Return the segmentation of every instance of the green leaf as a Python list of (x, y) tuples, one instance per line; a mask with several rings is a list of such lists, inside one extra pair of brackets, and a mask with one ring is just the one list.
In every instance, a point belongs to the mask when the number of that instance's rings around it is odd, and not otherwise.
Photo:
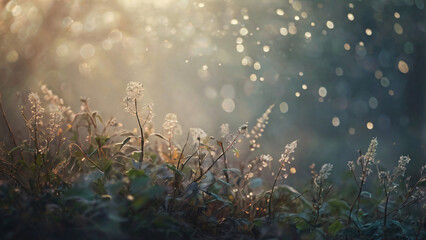
[(250, 187), (253, 188), (257, 188), (262, 186), (263, 182), (264, 181), (260, 178), (255, 178), (251, 180), (250, 183)]
[(107, 136), (99, 135), (101, 136), (97, 136), (95, 137), (96, 143), (102, 146), (111, 138)]
[(120, 147), (118, 151), (120, 151), (125, 144), (130, 141), (131, 137), (127, 137), (121, 144)]
[(238, 175), (241, 175), (241, 171), (239, 169), (235, 168), (228, 168), (226, 169), (222, 169), (222, 171), (223, 171), (226, 172), (224, 171), (232, 172)]
[(164, 136), (158, 133), (153, 133), (149, 136), (156, 136), (168, 142), (170, 140), (168, 139)]
[(208, 195), (212, 197), (214, 198), (212, 199), (225, 203), (225, 202), (228, 203), (230, 202), (225, 201), (223, 198), (216, 194), (212, 192), (206, 191), (202, 191), (204, 192)]
[(367, 198), (372, 198), (372, 194), (370, 192), (366, 191), (362, 191), (361, 194), (362, 197)]
[(13, 148), (8, 152), (9, 157), (15, 150), (21, 149), (21, 146), (17, 146)]
[(332, 236), (336, 236), (337, 233), (344, 228), (344, 225), (339, 221), (341, 220), (337, 220), (332, 223), (332, 224), (328, 226), (328, 231)]
[(168, 164), (164, 164), (165, 166), (174, 172), (180, 174), (178, 175), (184, 176), (184, 173), (181, 171), (177, 169), (176, 168), (174, 165)]
[(134, 179), (142, 177), (145, 177), (146, 175), (144, 171), (142, 170), (135, 169), (131, 169), (127, 171), (126, 174), (130, 179)]
[(100, 115), (96, 114), (96, 116), (95, 117), (99, 119), (99, 121), (103, 124), (104, 123), (103, 120)]
[(346, 202), (342, 200), (338, 199), (331, 199), (327, 202), (330, 209), (331, 213), (338, 216), (342, 214), (344, 214), (346, 213), (344, 212), (349, 210), (349, 204)]
[(225, 181), (221, 179), (218, 179), (218, 181), (222, 183), (223, 184), (224, 184), (229, 187), (232, 187), (232, 184), (228, 183)]

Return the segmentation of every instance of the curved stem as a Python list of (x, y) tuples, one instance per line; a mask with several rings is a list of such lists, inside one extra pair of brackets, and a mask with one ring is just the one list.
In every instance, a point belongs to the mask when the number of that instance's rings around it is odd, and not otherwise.
[(138, 123), (141, 134), (141, 154), (139, 162), (139, 169), (141, 169), (142, 164), (144, 156), (144, 137), (143, 128), (139, 118), (137, 105), (137, 101), (135, 98), (135, 110), (136, 116)]
[(271, 208), (272, 198), (274, 191), (276, 183), (278, 179), (278, 177), (279, 177), (284, 165), (282, 163), (277, 174), (274, 181), (272, 188), (271, 193), (269, 197), (268, 214), (268, 220), (272, 219), (271, 218)]

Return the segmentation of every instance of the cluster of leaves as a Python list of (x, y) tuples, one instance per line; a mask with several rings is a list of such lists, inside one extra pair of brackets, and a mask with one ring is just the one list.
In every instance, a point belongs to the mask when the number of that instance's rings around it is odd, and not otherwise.
[[(348, 177), (340, 186), (334, 187), (329, 177), (333, 166), (325, 163), (317, 174), (314, 163), (310, 168), (312, 178), (303, 193), (282, 183), (292, 159), (291, 155), (297, 146), (296, 141), (286, 146), (279, 161), (280, 167), (273, 185), (264, 180), (264, 172), (270, 173), (273, 160), (269, 155), (255, 156), (248, 146), (247, 153), (239, 151), (251, 143), (247, 135), (247, 125), (243, 125), (233, 134), (229, 132), (229, 126), (222, 124), (220, 138), (209, 137), (202, 129), (191, 129), (192, 137), (188, 134), (181, 146), (177, 140), (178, 118), (172, 114), (167, 114), (163, 134), (157, 132), (146, 116), (138, 115), (136, 98), (131, 99), (130, 104), (135, 103), (135, 111), (141, 135), (134, 131), (127, 131), (114, 119), (105, 122), (97, 112), (91, 110), (87, 99), (81, 99), (81, 113), (74, 114), (56, 97), (44, 87), (45, 99), (49, 108), (69, 117), (59, 119), (53, 114), (46, 126), (41, 120), (47, 116), (37, 95), (31, 95), (29, 108), (21, 107), (29, 132), (29, 139), (16, 139), (3, 111), (3, 115), (14, 147), (7, 150), (4, 143), (0, 155), (0, 230), (3, 239), (51, 239), (60, 237), (65, 239), (86, 238), (131, 239), (144, 236), (179, 239), (193, 239), (202, 237), (219, 238), (324, 238), (349, 239), (372, 238), (399, 239), (421, 239), (426, 237), (424, 188), (426, 170), (422, 167), (419, 179), (414, 183), (404, 175), (407, 158), (401, 158), (393, 174), (378, 169), (383, 167), (375, 159), (377, 140), (373, 139), (366, 154), (360, 154), (357, 164), (350, 162)], [(377, 179), (366, 181), (372, 170), (374, 163), (377, 167)], [(27, 117), (26, 108), (31, 110), (31, 117)]]

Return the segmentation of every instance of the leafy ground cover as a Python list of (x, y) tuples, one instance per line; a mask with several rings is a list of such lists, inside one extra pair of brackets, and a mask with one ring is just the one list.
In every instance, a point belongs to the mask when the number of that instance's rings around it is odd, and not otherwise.
[(42, 86), (40, 95), (36, 93), (29, 94), (27, 104), (20, 109), (26, 124), (28, 138), (17, 138), (0, 102), (3, 120), (10, 142), (1, 142), (0, 163), (0, 230), (2, 239), (153, 239), (399, 239), (425, 239), (425, 194), (426, 166), (421, 168), (417, 179), (413, 179), (405, 173), (411, 159), (407, 156), (401, 156), (395, 169), (391, 170), (376, 160), (377, 139), (373, 137), (367, 149), (360, 151), (358, 159), (348, 162), (346, 177), (334, 184), (330, 177), (334, 166), (329, 163), (319, 167), (313, 164), (305, 169), (311, 173), (310, 183), (303, 189), (296, 189), (286, 184), (286, 179), (292, 172), (293, 153), (297, 150), (297, 140), (287, 144), (278, 160), (269, 155), (257, 155), (258, 141), (268, 123), (268, 116), (275, 106), (270, 106), (252, 127), (244, 123), (240, 128), (233, 130), (226, 124), (221, 125), (218, 135), (208, 136), (200, 127), (183, 131), (175, 114), (168, 113), (161, 128), (154, 128), (152, 123), (153, 111), (151, 104), (142, 105), (143, 90), (142, 83), (130, 82), (123, 93), (128, 92), (123, 101), (126, 110), (135, 117), (138, 129), (127, 130), (115, 119), (103, 119), (98, 112), (91, 110), (88, 99), (81, 99), (81, 110), (77, 114), (46, 86)]

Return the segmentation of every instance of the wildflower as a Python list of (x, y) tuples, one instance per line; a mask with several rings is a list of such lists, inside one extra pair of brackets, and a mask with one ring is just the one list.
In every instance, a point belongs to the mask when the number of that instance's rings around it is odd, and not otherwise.
[(46, 136), (49, 141), (53, 139), (55, 136), (58, 129), (59, 129), (60, 123), (62, 121), (63, 117), (61, 113), (59, 112), (52, 112), (54, 113), (50, 113), (50, 117), (47, 128), (46, 127), (47, 133), (47, 135)]
[(220, 127), (220, 134), (222, 138), (223, 136), (223, 138), (229, 134), (229, 124), (227, 123), (223, 123)]
[(370, 143), (369, 147), (366, 154), (365, 155), (364, 159), (368, 162), (374, 162), (375, 157), (378, 144), (377, 138), (373, 138)]
[(364, 155), (362, 159), (365, 161), (361, 162), (361, 158), (359, 159), (358, 164), (359, 165), (363, 165), (363, 169), (365, 169), (365, 173), (367, 176), (371, 174), (372, 170), (372, 165), (375, 161), (375, 157), (378, 144), (377, 138), (373, 138), (370, 143), (369, 147), (366, 154)]
[(354, 171), (355, 169), (355, 163), (352, 161), (348, 161), (348, 166), (350, 170), (350, 171)]
[(421, 176), (426, 175), (426, 165), (425, 165), (421, 167), (420, 172)]
[(44, 111), (44, 109), (41, 105), (40, 99), (37, 93), (31, 93), (28, 95), (28, 99), (31, 105), (31, 109), (32, 117), (30, 123), (31, 125), (33, 119), (34, 123), (32, 123), (36, 126), (42, 126), (43, 124), (42, 120)]
[(178, 125), (178, 122), (176, 114), (172, 113), (167, 113), (165, 117), (165, 121), (163, 124), (163, 128), (167, 135), (171, 137), (172, 137)]
[(282, 164), (285, 164), (289, 162), (290, 160), (290, 156), (295, 150), (297, 146), (297, 140), (296, 140), (291, 143), (286, 145), (284, 153), (282, 154), (280, 160), (279, 158), (279, 162)]
[(134, 101), (135, 100), (139, 100), (143, 97), (143, 93), (144, 89), (142, 83), (138, 82), (129, 82), (126, 87), (127, 97)]
[(406, 166), (410, 161), (411, 159), (407, 156), (401, 156), (398, 162), (398, 166), (395, 168), (393, 173), (394, 177), (395, 178), (399, 176), (404, 176), (406, 170)]
[(250, 142), (250, 150), (253, 151), (260, 147), (260, 144), (257, 143), (257, 139), (261, 136), (264, 131), (264, 129), (268, 123), (269, 118), (269, 114), (272, 112), (272, 108), (275, 106), (273, 104), (268, 107), (268, 108), (257, 121), (256, 125), (250, 130), (250, 133), (246, 134), (246, 138), (250, 138), (249, 144)]
[(320, 178), (324, 180), (328, 179), (328, 178), (330, 175), (333, 168), (333, 164), (327, 163), (322, 166), (319, 174)]
[(245, 134), (246, 131), (248, 127), (248, 124), (246, 123), (244, 124), (243, 125), (239, 127), (238, 131), (240, 132), (238, 133)]
[(274, 161), (273, 160), (272, 156), (268, 154), (266, 155), (262, 154), (260, 157), (261, 161), (268, 162)]
[(140, 100), (143, 96), (143, 93), (144, 89), (141, 82), (130, 82), (129, 84), (128, 82), (126, 89), (127, 95), (124, 97), (123, 102), (126, 111), (132, 114), (136, 114), (136, 110), (137, 104), (136, 100)]
[(145, 117), (146, 115), (145, 122), (149, 123), (152, 122), (153, 118), (156, 115), (153, 112), (153, 105), (155, 105), (151, 102), (152, 103), (148, 103), (143, 107), (144, 113)]
[(204, 139), (208, 136), (207, 135), (204, 130), (203, 130), (200, 128), (190, 128), (190, 130), (193, 140), (194, 143), (199, 143), (197, 142)]
[(379, 181), (382, 185), (383, 184), (388, 182), (390, 178), (389, 172), (387, 171), (381, 171), (378, 173)]
[(74, 112), (73, 112), (69, 106), (65, 106), (63, 99), (58, 97), (57, 95), (53, 94), (52, 90), (48, 89), (45, 85), (41, 85), (41, 90), (44, 95), (44, 99), (49, 103), (48, 107), (50, 112), (61, 111), (62, 115), (66, 117), (68, 123), (70, 123), (74, 120), (75, 116)]
[(316, 185), (319, 185), (330, 176), (333, 168), (333, 164), (327, 163), (322, 166), (318, 175), (314, 180)]

